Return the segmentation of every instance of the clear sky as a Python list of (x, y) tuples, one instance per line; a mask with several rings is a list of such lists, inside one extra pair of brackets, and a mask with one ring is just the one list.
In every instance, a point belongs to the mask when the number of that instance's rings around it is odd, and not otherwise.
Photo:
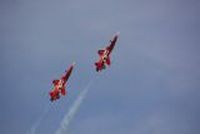
[[(0, 107), (0, 130), (1, 134), (25, 134), (42, 115), (43, 118), (40, 125), (35, 132), (38, 134), (54, 134), (63, 118), (78, 95), (84, 88), (87, 84), (89, 80), (95, 76), (96, 78), (78, 112), (70, 124), (69, 131), (70, 134), (199, 134), (200, 130), (200, 73), (199, 69), (200, 63), (200, 19), (199, 15), (200, 5), (200, 0), (81, 0), (0, 0), (0, 57), (1, 62), (0, 69)], [(54, 103), (50, 103), (48, 93), (52, 89), (51, 81), (61, 76), (65, 70), (75, 60), (76, 65), (71, 78), (69, 79), (68, 92), (67, 96)], [(95, 73), (93, 64), (98, 57), (97, 50), (106, 46), (114, 33), (120, 31), (120, 36), (115, 49), (112, 54), (112, 63), (111, 67), (99, 74)], [(48, 108), (48, 112), (44, 115), (45, 108)]]

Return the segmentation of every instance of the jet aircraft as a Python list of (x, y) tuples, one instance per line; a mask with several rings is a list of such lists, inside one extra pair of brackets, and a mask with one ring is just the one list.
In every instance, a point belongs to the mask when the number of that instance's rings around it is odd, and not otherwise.
[(61, 95), (65, 96), (67, 92), (66, 89), (67, 82), (71, 74), (75, 64), (74, 62), (66, 71), (64, 75), (59, 79), (53, 80), (52, 82), (54, 86), (52, 90), (49, 92), (50, 98), (50, 99), (52, 102), (60, 98), (60, 94)]
[(117, 32), (114, 36), (112, 40), (110, 40), (110, 42), (109, 46), (106, 47), (106, 48), (99, 50), (98, 49), (99, 60), (95, 62), (96, 70), (98, 72), (104, 70), (102, 69), (106, 69), (106, 63), (109, 67), (111, 63), (110, 56), (110, 55), (113, 49), (114, 48), (118, 38), (119, 34), (119, 32)]

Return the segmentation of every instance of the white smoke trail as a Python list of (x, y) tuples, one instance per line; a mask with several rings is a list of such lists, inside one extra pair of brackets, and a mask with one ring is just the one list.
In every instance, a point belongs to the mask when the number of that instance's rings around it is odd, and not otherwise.
[(63, 133), (67, 134), (66, 133), (68, 129), (68, 127), (71, 121), (78, 110), (80, 106), (83, 101), (84, 97), (85, 98), (88, 91), (90, 87), (93, 82), (93, 79), (91, 79), (87, 86), (85, 88), (80, 94), (73, 104), (69, 111), (65, 116), (61, 123), (59, 128), (57, 130), (55, 134), (65, 134)]
[(44, 112), (41, 116), (41, 118), (40, 116), (36, 122), (35, 122), (27, 133), (28, 134), (35, 134), (36, 132), (36, 131), (40, 125), (42, 121), (45, 117), (46, 113), (47, 114), (49, 110), (49, 105), (47, 105)]

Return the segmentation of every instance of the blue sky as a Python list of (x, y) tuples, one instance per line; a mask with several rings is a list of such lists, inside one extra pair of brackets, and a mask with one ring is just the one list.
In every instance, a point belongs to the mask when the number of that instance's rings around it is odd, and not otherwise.
[[(44, 116), (42, 121), (36, 132), (38, 134), (54, 134), (64, 116), (78, 95), (94, 75), (97, 78), (88, 93), (78, 112), (70, 125), (69, 134), (106, 134), (189, 134), (187, 133), (198, 134), (200, 131), (200, 108), (199, 104), (200, 100), (199, 82), (200, 78), (200, 73), (199, 69), (200, 61), (200, 24), (199, 12), (200, 6), (200, 2), (196, 0), (103, 0), (34, 0), (0, 0), (0, 52), (1, 59), (0, 74), (1, 86), (0, 103), (1, 107), (0, 112), (0, 129), (2, 134), (25, 134), (31, 127), (43, 114), (46, 107), (50, 107), (48, 113)], [(50, 103), (48, 93), (51, 88), (51, 81), (64, 73), (64, 70), (74, 61), (76, 61), (76, 66), (68, 85), (69, 95), (52, 104)], [(96, 74), (93, 64), (98, 57), (97, 50), (104, 47), (112, 36), (116, 31), (120, 31), (120, 36), (112, 55), (112, 66), (100, 74)]]

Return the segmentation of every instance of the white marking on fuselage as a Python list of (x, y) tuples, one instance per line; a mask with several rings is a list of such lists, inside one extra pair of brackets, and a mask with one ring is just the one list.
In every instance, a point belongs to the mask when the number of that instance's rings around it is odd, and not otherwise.
[(106, 62), (106, 59), (107, 61), (109, 51), (107, 50), (105, 50), (102, 57), (101, 58), (102, 61), (105, 62)]
[(63, 80), (60, 79), (57, 85), (57, 87), (58, 89), (62, 89), (63, 87)]

